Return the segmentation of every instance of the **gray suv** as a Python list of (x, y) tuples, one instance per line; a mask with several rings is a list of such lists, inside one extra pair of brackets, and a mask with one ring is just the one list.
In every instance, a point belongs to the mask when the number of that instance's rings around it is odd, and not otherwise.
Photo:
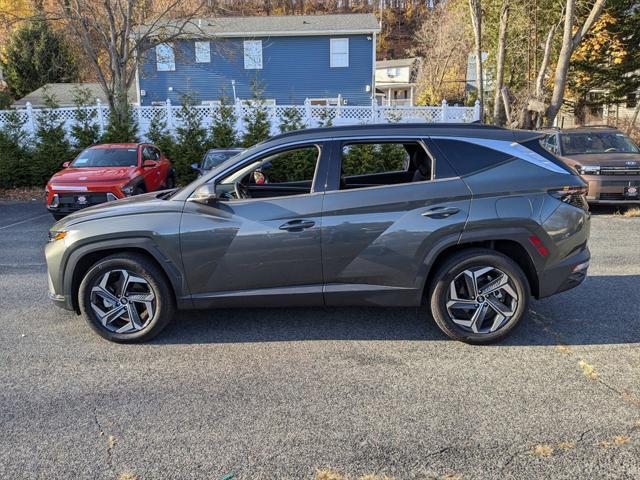
[(541, 134), (476, 125), (438, 124), (352, 126), (305, 130), (278, 136), (245, 151), (180, 190), (150, 193), (78, 211), (53, 226), (46, 250), (50, 298), (62, 307), (82, 314), (97, 333), (115, 342), (139, 342), (159, 334), (178, 309), (257, 306), (425, 306), (446, 336), (470, 343), (488, 343), (508, 336), (525, 314), (530, 297), (542, 298), (576, 286), (585, 279), (590, 257), (587, 245), (590, 221), (583, 180), (540, 145)]

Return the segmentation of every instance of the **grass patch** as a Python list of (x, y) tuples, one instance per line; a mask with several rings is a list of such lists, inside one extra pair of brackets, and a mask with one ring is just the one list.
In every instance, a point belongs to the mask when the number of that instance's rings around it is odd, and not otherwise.
[(542, 444), (540, 445), (536, 445), (533, 450), (534, 454), (540, 457), (548, 457), (552, 456), (554, 451), (553, 448), (548, 445)]
[[(352, 478), (344, 475), (334, 470), (330, 469), (322, 469), (316, 471), (315, 480), (352, 480)], [(394, 478), (383, 475), (371, 474), (367, 474), (356, 478), (359, 480), (394, 480)]]
[(640, 216), (640, 207), (635, 207), (631, 208), (627, 208), (622, 214), (624, 217), (635, 218), (639, 218)]

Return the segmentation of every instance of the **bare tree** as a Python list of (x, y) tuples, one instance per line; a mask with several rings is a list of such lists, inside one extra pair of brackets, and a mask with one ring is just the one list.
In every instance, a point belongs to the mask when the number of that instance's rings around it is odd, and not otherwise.
[[(501, 101), (503, 97), (502, 89), (504, 82), (504, 68), (507, 30), (509, 18), (510, 0), (503, 0), (500, 17), (498, 37), (496, 65), (496, 74), (493, 117), (495, 125), (503, 125), (502, 105)], [(505, 114), (508, 107), (505, 103)]]
[(576, 0), (567, 0), (564, 17), (564, 25), (561, 49), (555, 71), (555, 83), (550, 103), (547, 108), (545, 114), (545, 122), (547, 126), (551, 126), (560, 109), (564, 96), (571, 56), (582, 40), (584, 36), (588, 33), (601, 14), (605, 4), (605, 0), (596, 0), (592, 6), (590, 11), (582, 26), (574, 30)]
[(482, 56), (482, 15), (481, 0), (469, 0), (470, 13), (472, 25), (474, 33), (475, 49), (475, 56), (477, 95), (480, 105), (480, 118), (483, 119), (484, 98)]
[(53, 4), (54, 8), (48, 15), (51, 19), (63, 22), (68, 31), (77, 37), (87, 58), (92, 66), (106, 96), (111, 110), (111, 121), (120, 125), (128, 122), (129, 108), (128, 92), (134, 82), (142, 57), (146, 51), (162, 43), (169, 43), (185, 36), (198, 36), (202, 31), (199, 24), (194, 19), (205, 5), (205, 1), (187, 2), (180, 0), (167, 0), (163, 2), (154, 2), (152, 6), (143, 0), (55, 0)]
[(464, 70), (470, 45), (464, 28), (460, 28), (460, 24), (466, 19), (466, 15), (452, 7), (450, 3), (442, 3), (435, 6), (431, 13), (416, 32), (413, 42), (414, 46), (408, 53), (421, 58), (418, 80), (418, 95), (421, 100), (429, 104), (438, 104), (446, 98), (461, 96), (461, 87), (464, 82)]

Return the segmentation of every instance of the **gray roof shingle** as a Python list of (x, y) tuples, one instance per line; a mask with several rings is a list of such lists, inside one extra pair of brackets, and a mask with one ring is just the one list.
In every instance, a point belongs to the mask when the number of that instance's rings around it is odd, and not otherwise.
[(169, 19), (154, 25), (142, 25), (138, 31), (146, 31), (151, 28), (153, 34), (174, 35), (178, 33), (175, 29), (181, 29), (184, 36), (219, 37), (231, 37), (301, 35), (314, 35), (360, 33), (376, 33), (380, 31), (379, 22), (372, 13), (359, 14), (300, 15), (278, 16), (221, 17), (194, 19), (187, 22), (181, 19)]

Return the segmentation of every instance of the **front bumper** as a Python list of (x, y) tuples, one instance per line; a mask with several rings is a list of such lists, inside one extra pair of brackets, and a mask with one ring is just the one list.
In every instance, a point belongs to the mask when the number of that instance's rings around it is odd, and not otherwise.
[(539, 298), (547, 297), (573, 288), (581, 284), (586, 278), (590, 260), (590, 254), (589, 250), (586, 246), (584, 249), (541, 273), (540, 278)]
[(123, 196), (120, 192), (112, 191), (87, 191), (57, 190), (53, 189), (48, 192), (46, 206), (49, 212), (59, 214), (69, 214), (87, 207), (103, 203), (117, 200)]
[(70, 296), (57, 293), (56, 292), (51, 278), (51, 274), (48, 269), (47, 273), (48, 283), (48, 298), (57, 306), (66, 310), (74, 310)]
[(640, 195), (633, 197), (625, 196), (625, 187), (637, 187), (640, 191), (640, 176), (636, 175), (582, 175), (582, 177), (588, 184), (587, 202), (591, 204), (640, 204)]

